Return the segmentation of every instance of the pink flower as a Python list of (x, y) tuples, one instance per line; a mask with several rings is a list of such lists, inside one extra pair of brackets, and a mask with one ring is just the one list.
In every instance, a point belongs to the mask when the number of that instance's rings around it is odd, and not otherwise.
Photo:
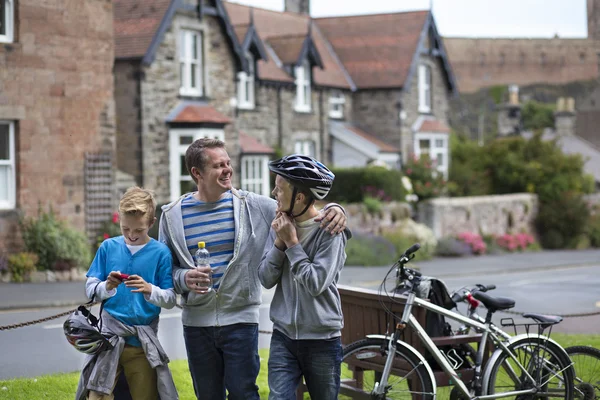
[(116, 224), (117, 223), (119, 222), (119, 215), (116, 211), (114, 214), (113, 212), (112, 219), (112, 223)]
[(105, 240), (111, 237), (110, 236), (108, 233), (104, 233), (103, 235), (103, 239)]
[(406, 174), (409, 175), (411, 175), (413, 171), (412, 172), (412, 168), (411, 170), (410, 168), (406, 170)]

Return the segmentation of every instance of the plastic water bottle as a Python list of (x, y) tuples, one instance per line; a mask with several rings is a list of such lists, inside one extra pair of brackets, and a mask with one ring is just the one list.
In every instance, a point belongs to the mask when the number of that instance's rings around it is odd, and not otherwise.
[[(198, 250), (195, 252), (194, 259), (196, 267), (203, 267), (210, 266), (210, 255), (209, 251), (205, 247), (205, 242), (198, 242)], [(212, 291), (213, 282), (212, 279), (212, 273), (209, 272), (210, 278), (209, 276), (210, 282), (206, 283), (199, 283), (198, 286), (200, 288), (206, 288), (208, 292)]]

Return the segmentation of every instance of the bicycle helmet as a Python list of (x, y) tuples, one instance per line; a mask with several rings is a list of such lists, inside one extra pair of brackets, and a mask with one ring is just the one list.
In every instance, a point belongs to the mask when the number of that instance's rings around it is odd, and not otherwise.
[(335, 175), (323, 164), (309, 156), (294, 154), (282, 158), (269, 163), (269, 169), (273, 172), (289, 180), (294, 186), (309, 189), (315, 199), (321, 200), (325, 198), (331, 189)]
[(76, 350), (89, 355), (94, 355), (106, 350), (113, 349), (112, 345), (105, 336), (101, 334), (99, 330), (92, 325), (84, 315), (82, 315), (81, 310), (79, 310), (70, 315), (64, 323), (63, 326), (63, 330), (67, 340)]

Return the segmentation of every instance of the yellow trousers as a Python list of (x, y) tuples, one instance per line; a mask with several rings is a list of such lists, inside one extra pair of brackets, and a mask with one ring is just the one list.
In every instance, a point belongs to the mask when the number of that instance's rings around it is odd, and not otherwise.
[[(142, 348), (128, 345), (126, 344), (120, 357), (115, 382), (113, 385), (113, 391), (118, 380), (120, 373), (124, 372), (126, 378), (128, 383), (132, 399), (135, 400), (158, 400), (157, 381), (156, 371), (150, 365)], [(114, 400), (113, 394), (107, 395), (98, 392), (90, 391), (88, 397), (89, 400)]]

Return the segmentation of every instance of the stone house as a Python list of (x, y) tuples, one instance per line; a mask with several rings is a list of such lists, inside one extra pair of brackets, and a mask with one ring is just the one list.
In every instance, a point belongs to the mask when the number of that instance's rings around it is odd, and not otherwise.
[(333, 166), (363, 166), (373, 161), (399, 168), (402, 154), (428, 154), (438, 161), (440, 171), (446, 174), (448, 165), (448, 98), (456, 89), (452, 72), (432, 16), (428, 11), (370, 16), (311, 19), (307, 0), (285, 0), (286, 12), (277, 12), (216, 0), (116, 0), (114, 9), (115, 29), (115, 98), (117, 113), (117, 164), (124, 186), (134, 182), (154, 189), (160, 202), (172, 200), (190, 189), (191, 179), (185, 170), (183, 155), (187, 146), (196, 138), (207, 136), (224, 139), (235, 168), (234, 185), (263, 194), (270, 192), (267, 162), (275, 154), (302, 153), (312, 155)]
[(93, 0), (41, 2), (37, 0), (0, 0), (0, 250), (15, 252), (21, 248), (20, 237), (17, 233), (19, 216), (35, 216), (39, 206), (46, 210), (50, 207), (63, 219), (79, 230), (91, 232), (98, 222), (109, 215), (114, 202), (110, 192), (112, 173), (111, 159), (115, 143), (113, 78), (112, 69), (114, 61), (113, 13), (112, 2), (108, 0)]

